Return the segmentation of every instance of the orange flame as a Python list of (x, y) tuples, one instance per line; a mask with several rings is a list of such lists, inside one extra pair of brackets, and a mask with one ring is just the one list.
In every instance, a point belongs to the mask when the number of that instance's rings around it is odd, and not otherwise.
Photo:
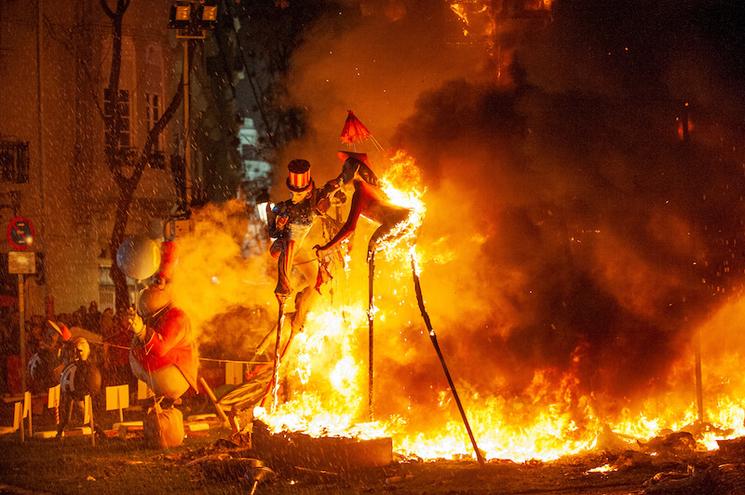
[[(446, 247), (447, 235), (418, 243), (414, 249), (414, 237), (424, 220), (426, 191), (414, 162), (403, 153), (396, 153), (381, 180), (389, 199), (414, 211), (382, 248), (386, 254), (376, 275), (375, 315), (376, 319), (376, 421), (367, 420), (367, 283), (363, 240), (376, 226), (359, 224), (348, 269), (336, 272), (334, 301), (324, 300), (309, 316), (304, 330), (296, 335), (281, 369), (284, 400), (273, 413), (259, 408), (254, 413), (274, 430), (303, 431), (312, 435), (335, 435), (368, 438), (392, 436), (396, 452), (426, 459), (447, 458), (474, 458), (470, 443), (445, 385), (429, 385), (423, 390), (406, 389), (399, 378), (387, 374), (392, 362), (400, 369), (417, 365), (429, 355), (416, 350), (413, 340), (424, 333), (413, 298), (409, 258), (414, 252), (418, 270), (459, 260), (460, 252)], [(537, 371), (521, 393), (503, 390), (501, 377), (495, 376), (490, 391), (478, 390), (453, 373), (475, 435), (487, 459), (551, 460), (605, 446), (610, 436), (623, 448), (639, 448), (636, 440), (645, 441), (664, 432), (685, 429), (695, 432), (699, 450), (717, 449), (716, 440), (745, 435), (745, 411), (738, 398), (745, 394), (745, 379), (740, 372), (745, 338), (732, 328), (745, 319), (745, 298), (734, 298), (701, 324), (705, 418), (711, 425), (698, 425), (692, 384), (693, 353), (684, 348), (675, 368), (668, 374), (665, 393), (638, 400), (585, 396), (574, 368), (561, 373), (548, 368)], [(203, 332), (202, 343), (215, 336), (204, 333), (205, 324), (231, 304), (235, 295), (247, 300), (257, 300), (268, 309), (273, 281), (259, 275), (267, 270), (255, 258), (241, 264), (234, 261), (240, 249), (226, 230), (242, 209), (237, 204), (225, 211), (209, 210), (206, 219), (198, 219), (194, 234), (181, 239), (182, 255), (175, 279), (177, 302), (187, 309), (195, 327)], [(451, 296), (434, 292), (429, 296), (441, 304), (456, 303)], [(486, 233), (470, 234), (469, 243), (485, 243)], [(573, 365), (579, 365), (583, 359), (579, 350), (573, 357)]]

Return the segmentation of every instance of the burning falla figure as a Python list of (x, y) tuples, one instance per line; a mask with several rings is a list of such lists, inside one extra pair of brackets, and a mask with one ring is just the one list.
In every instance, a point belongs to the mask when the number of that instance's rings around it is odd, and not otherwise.
[[(276, 239), (269, 250), (278, 261), (278, 278), (275, 294), (282, 305), (293, 292), (291, 276), (294, 260), (298, 252), (308, 252), (303, 244), (316, 218), (324, 216), (331, 204), (332, 196), (345, 185), (354, 182), (355, 191), (349, 217), (339, 232), (324, 246), (315, 246), (318, 256), (323, 257), (353, 233), (360, 214), (381, 224), (370, 241), (370, 249), (396, 225), (407, 218), (409, 210), (393, 205), (376, 186), (378, 179), (368, 165), (366, 155), (360, 153), (340, 152), (339, 156), (343, 161), (342, 171), (336, 178), (328, 182), (321, 189), (316, 189), (310, 174), (310, 164), (307, 160), (297, 159), (289, 163), (286, 183), (292, 198), (276, 204), (273, 208), (267, 207), (268, 228), (270, 236)], [(313, 262), (295, 266), (302, 272), (304, 286), (298, 291), (295, 301), (296, 312), (292, 322), (293, 331), (301, 328), (313, 301), (317, 297), (313, 282), (317, 289), (324, 276), (323, 264), (316, 272), (317, 265)]]
[(171, 283), (175, 261), (175, 244), (171, 241), (167, 241), (162, 244), (161, 266), (152, 283), (140, 293), (137, 312), (131, 311), (129, 318), (130, 327), (134, 334), (133, 343), (130, 355), (130, 365), (135, 376), (147, 384), (158, 397), (163, 397), (172, 401), (177, 399), (190, 388), (197, 390), (197, 382), (198, 356), (188, 317), (183, 310), (173, 305), (173, 297)]
[[(310, 162), (297, 158), (288, 164), (288, 174), (286, 185), (291, 194), (291, 198), (276, 204), (273, 208), (267, 205), (267, 215), (269, 235), (275, 239), (270, 248), (270, 252), (274, 258), (278, 260), (278, 274), (275, 295), (282, 306), (294, 290), (291, 274), (296, 256), (301, 252), (306, 254), (305, 258), (312, 258), (303, 244), (316, 219), (324, 215), (330, 207), (332, 195), (344, 185), (343, 174), (326, 183), (322, 188), (317, 189), (310, 174)], [(304, 263), (296, 266), (304, 279), (295, 299), (295, 314), (292, 320), (292, 328), (293, 332), (301, 328), (316, 295), (314, 284), (316, 276), (316, 263)]]
[[(364, 169), (362, 173), (367, 177), (374, 178), (371, 170), (361, 161), (347, 161), (336, 178), (328, 182), (321, 189), (316, 189), (310, 174), (310, 162), (298, 158), (289, 163), (286, 184), (291, 194), (291, 198), (277, 204), (273, 208), (267, 207), (267, 215), (269, 235), (275, 239), (269, 251), (278, 261), (278, 278), (275, 292), (279, 305), (279, 311), (276, 329), (277, 335), (275, 340), (274, 375), (270, 385), (274, 392), (274, 402), (276, 406), (279, 372), (279, 358), (285, 352), (280, 352), (281, 331), (283, 323), (285, 302), (293, 291), (291, 275), (296, 254), (301, 250), (305, 251), (307, 258), (314, 259), (304, 247), (303, 243), (317, 218), (324, 217), (331, 205), (332, 197), (346, 184), (355, 179), (359, 170)], [(325, 263), (305, 263), (297, 265), (304, 279), (302, 288), (298, 290), (295, 300), (295, 312), (292, 321), (290, 338), (285, 346), (285, 351), (295, 332), (302, 328), (308, 312), (318, 294), (316, 290), (331, 275), (327, 272)]]
[(378, 186), (378, 179), (369, 166), (366, 154), (342, 151), (337, 154), (343, 162), (341, 177), (344, 177), (344, 183), (353, 182), (354, 188), (349, 214), (345, 223), (333, 238), (322, 246), (313, 246), (319, 259), (325, 256), (353, 234), (360, 216), (364, 217), (380, 225), (368, 241), (367, 260), (371, 261), (380, 242), (388, 237), (395, 237), (394, 229), (409, 217), (411, 210), (394, 204)]

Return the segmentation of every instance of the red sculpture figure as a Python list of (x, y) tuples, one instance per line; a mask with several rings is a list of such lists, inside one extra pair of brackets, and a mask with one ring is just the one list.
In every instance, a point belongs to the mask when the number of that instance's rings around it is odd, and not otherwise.
[(132, 311), (129, 318), (129, 323), (134, 335), (130, 357), (130, 365), (135, 376), (146, 383), (153, 390), (157, 397), (165, 397), (172, 400), (177, 399), (191, 387), (197, 391), (198, 354), (194, 337), (191, 331), (189, 318), (184, 311), (173, 305), (171, 281), (175, 263), (175, 246), (173, 241), (167, 241), (162, 244), (161, 266), (152, 283), (142, 291), (139, 298), (137, 312)]
[(330, 251), (336, 248), (339, 243), (351, 236), (355, 229), (360, 215), (380, 225), (373, 234), (368, 244), (367, 259), (370, 261), (379, 241), (393, 230), (395, 226), (408, 218), (411, 210), (396, 205), (391, 202), (377, 185), (378, 179), (369, 167), (367, 161), (367, 155), (363, 153), (339, 152), (339, 156), (344, 162), (342, 174), (346, 182), (353, 181), (355, 191), (353, 195), (349, 214), (345, 223), (336, 235), (328, 242), (322, 246), (315, 246), (318, 258), (323, 257)]

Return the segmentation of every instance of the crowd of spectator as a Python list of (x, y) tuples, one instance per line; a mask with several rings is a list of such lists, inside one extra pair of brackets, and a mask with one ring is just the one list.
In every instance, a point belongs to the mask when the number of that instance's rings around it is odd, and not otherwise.
[[(66, 325), (74, 335), (78, 334), (86, 337), (91, 345), (91, 357), (101, 369), (105, 385), (132, 383), (134, 379), (130, 369), (127, 348), (131, 344), (132, 333), (129, 328), (126, 310), (115, 313), (113, 309), (108, 307), (100, 312), (96, 302), (92, 301), (88, 306), (82, 305), (72, 313), (61, 313), (50, 317), (39, 315), (31, 315), (24, 324), (26, 348), (26, 360), (43, 348), (56, 345), (57, 335), (48, 320)], [(16, 307), (0, 308), (0, 395), (20, 392), (20, 334), (19, 313)]]

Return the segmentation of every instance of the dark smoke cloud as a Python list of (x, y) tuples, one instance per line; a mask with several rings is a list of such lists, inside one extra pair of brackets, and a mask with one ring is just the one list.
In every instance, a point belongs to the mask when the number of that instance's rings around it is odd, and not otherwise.
[[(516, 318), (508, 321), (509, 330), (485, 327), (486, 322), (500, 320), (499, 314), (490, 315), (459, 344), (464, 357), (479, 349), (485, 363), (511, 367), (516, 388), (526, 385), (535, 369), (543, 367), (569, 368), (577, 348), (583, 346), (582, 385), (593, 391), (629, 395), (642, 388), (647, 393), (664, 378), (667, 367), (678, 357), (691, 327), (720, 304), (722, 291), (740, 288), (743, 254), (732, 248), (742, 237), (743, 162), (730, 152), (742, 143), (733, 140), (732, 126), (742, 127), (742, 93), (729, 93), (735, 81), (744, 80), (736, 69), (720, 63), (734, 58), (731, 45), (717, 52), (714, 45), (735, 32), (707, 32), (708, 21), (698, 15), (723, 16), (723, 12), (694, 5), (657, 5), (653, 8), (632, 1), (611, 12), (593, 2), (562, 2), (557, 6), (554, 23), (516, 52), (517, 85), (507, 88), (454, 80), (419, 98), (416, 110), (399, 128), (396, 143), (411, 152), (432, 179), (456, 183), (473, 198), (485, 223), (498, 226), (481, 250), (480, 282), (488, 292), (489, 283), (517, 269), (524, 281), (494, 297), (506, 298)], [(676, 133), (683, 95), (691, 101), (692, 143), (683, 144)], [(695, 48), (689, 52), (679, 45), (683, 41)]]
[[(512, 67), (501, 83), (495, 81), (488, 42), (458, 38), (460, 26), (444, 2), (392, 1), (348, 3), (341, 27), (339, 19), (325, 20), (295, 60), (293, 97), (307, 106), (314, 129), (309, 138), (287, 151), (289, 155), (305, 154), (321, 164), (330, 162), (346, 108), (355, 108), (380, 139), (405, 149), (415, 157), (430, 188), (422, 241), (456, 251), (456, 261), (428, 266), (423, 280), (431, 294), (431, 310), (458, 375), (480, 393), (518, 393), (528, 388), (537, 370), (573, 370), (582, 391), (627, 398), (663, 387), (668, 370), (686, 348), (691, 330), (741, 287), (743, 275), (743, 150), (745, 58), (745, 7), (733, 2), (606, 2), (556, 1), (551, 24), (522, 35), (515, 47)], [(423, 400), (428, 390), (420, 385), (440, 376), (432, 359), (398, 365), (390, 358), (391, 382), (398, 382)], [(683, 99), (690, 101), (691, 141), (683, 144), (678, 134)], [(417, 329), (402, 329), (403, 335), (415, 339)], [(334, 165), (316, 168), (320, 176)]]

